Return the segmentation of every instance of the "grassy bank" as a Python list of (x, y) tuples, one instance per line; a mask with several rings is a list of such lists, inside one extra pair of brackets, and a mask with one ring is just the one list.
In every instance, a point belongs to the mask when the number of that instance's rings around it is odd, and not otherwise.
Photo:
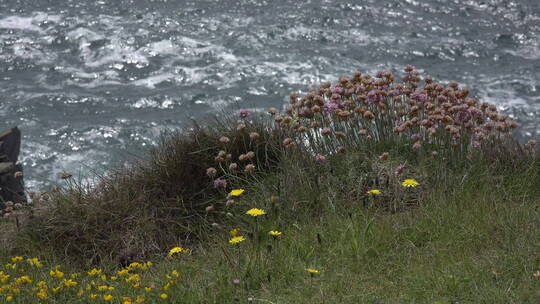
[(165, 133), (159, 146), (144, 160), (130, 167), (101, 177), (96, 184), (88, 187), (68, 178), (63, 187), (35, 198), (33, 207), (15, 211), (2, 224), (12, 247), (4, 249), (0, 277), (0, 296), (14, 303), (137, 303), (535, 303), (540, 301), (540, 160), (534, 155), (532, 143), (522, 147), (512, 141), (511, 130), (515, 125), (489, 105), (481, 106), (455, 85), (440, 88), (428, 78), (420, 91), (414, 70), (406, 68), (405, 85), (395, 86), (391, 74), (382, 74), (375, 80), (357, 75), (334, 86), (325, 85), (303, 97), (291, 96), (291, 106), (281, 115), (270, 109), (270, 119), (244, 111), (237, 117), (195, 128), (187, 133)]

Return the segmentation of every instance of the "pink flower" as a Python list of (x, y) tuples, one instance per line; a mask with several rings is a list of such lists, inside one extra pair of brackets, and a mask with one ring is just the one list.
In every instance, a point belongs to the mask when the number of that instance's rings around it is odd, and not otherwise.
[(245, 109), (241, 109), (240, 112), (240, 116), (241, 118), (245, 118), (249, 116), (250, 112), (249, 111)]

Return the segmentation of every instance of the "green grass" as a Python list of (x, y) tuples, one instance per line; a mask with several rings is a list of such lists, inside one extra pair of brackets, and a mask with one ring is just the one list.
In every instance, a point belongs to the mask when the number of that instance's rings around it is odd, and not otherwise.
[[(144, 272), (143, 285), (153, 285), (157, 288), (147, 295), (146, 302), (219, 303), (292, 303), (536, 303), (540, 301), (540, 281), (532, 276), (540, 266), (540, 160), (526, 159), (508, 163), (479, 158), (457, 167), (436, 159), (394, 156), (385, 161), (378, 161), (373, 155), (357, 153), (336, 156), (326, 164), (316, 164), (302, 158), (283, 163), (280, 170), (260, 174), (243, 181), (246, 193), (238, 198), (236, 206), (216, 211), (230, 213), (206, 230), (202, 242), (190, 243), (191, 255), (165, 260), (166, 250), (160, 255), (148, 257), (157, 265)], [(25, 267), (25, 275), (44, 278), (51, 289), (57, 282), (47, 274), (52, 265), (62, 264), (62, 268), (73, 272), (91, 268), (69, 263), (51, 247), (44, 250), (26, 249), (25, 255), (38, 256), (47, 262), (44, 268)], [(76, 290), (68, 290), (50, 298), (48, 303), (89, 303), (87, 290), (80, 299)], [(110, 282), (117, 288), (111, 293), (119, 304), (121, 296), (134, 296), (145, 293), (124, 283)], [(175, 269), (182, 272), (178, 284), (165, 291), (157, 291), (167, 280), (163, 276)], [(230, 228), (240, 227), (247, 240), (235, 246), (228, 243)], [(405, 162), (410, 165), (400, 177), (382, 178), (398, 164)], [(404, 178), (416, 178), (422, 185), (405, 191), (398, 183)], [(244, 213), (252, 207), (265, 208), (267, 215), (254, 218)], [(380, 188), (384, 193), (373, 201), (364, 194), (367, 188)], [(38, 300), (33, 294), (15, 296), (15, 303), (30, 303)], [(109, 261), (97, 265), (112, 274), (120, 267)], [(283, 231), (282, 237), (275, 240), (266, 234), (270, 230)], [(320, 270), (319, 275), (311, 276), (305, 271), (308, 267)], [(90, 280), (84, 274), (78, 280), (81, 287)], [(165, 292), (170, 298), (163, 301), (158, 295)], [(4, 258), (15, 253), (5, 251)]]

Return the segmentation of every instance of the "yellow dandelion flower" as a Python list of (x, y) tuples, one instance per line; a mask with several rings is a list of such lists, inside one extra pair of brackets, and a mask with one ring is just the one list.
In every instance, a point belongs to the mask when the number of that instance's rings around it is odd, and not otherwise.
[(25, 259), (21, 256), (16, 256), (11, 258), (12, 263), (16, 263), (20, 261), (22, 261)]
[(138, 268), (144, 270), (142, 264), (138, 262), (133, 262), (127, 267), (125, 268), (129, 270), (127, 271), (131, 271)]
[(127, 278), (124, 280), (128, 283), (131, 283), (140, 281), (141, 279), (139, 275), (140, 274), (133, 274), (131, 275)]
[(118, 276), (119, 275), (120, 276), (124, 276), (128, 274), (129, 272), (129, 270), (127, 269), (123, 269), (119, 271), (117, 271)]
[(56, 278), (60, 279), (64, 277), (64, 273), (61, 271), (57, 269), (58, 270), (50, 270), (49, 275), (55, 278)]
[(265, 215), (266, 213), (263, 209), (253, 208), (252, 208), (245, 213), (254, 217), (262, 215)]
[(102, 270), (100, 269), (93, 268), (93, 269), (87, 272), (88, 276), (96, 276), (101, 274), (102, 272)]
[(419, 185), (421, 185), (414, 179), (406, 179), (402, 182), (402, 186), (405, 187), (409, 188), (411, 187), (415, 187)]
[(272, 230), (268, 232), (268, 234), (275, 238), (279, 237), (283, 234), (281, 233), (283, 232)]
[(56, 287), (51, 289), (53, 293), (54, 294), (58, 293), (61, 289), (60, 285), (59, 287)]
[(240, 228), (235, 228), (233, 229), (229, 231), (231, 232), (229, 232), (232, 237), (234, 237), (239, 236), (240, 232)]
[(38, 287), (42, 289), (47, 289), (47, 286), (45, 281), (40, 281), (35, 285)]
[(151, 292), (153, 288), (151, 287), (146, 287), (144, 288), (146, 292)]
[(381, 191), (377, 189), (373, 189), (368, 191), (367, 190), (367, 194), (375, 196), (376, 195), (380, 195), (381, 193)]
[(104, 301), (111, 301), (114, 297), (112, 295), (108, 294), (106, 295), (104, 295), (103, 298)]
[(320, 271), (316, 269), (310, 268), (306, 268), (306, 271), (311, 275), (315, 275), (320, 273)]
[(174, 255), (181, 254), (185, 254), (185, 255), (189, 254), (189, 250), (181, 247), (175, 247), (169, 250), (168, 257), (172, 257)]
[(109, 288), (110, 287), (105, 285), (101, 285), (97, 287), (98, 291), (107, 291)]
[(168, 295), (166, 293), (162, 293), (160, 296), (160, 298), (164, 300), (168, 298)]
[(171, 273), (173, 276), (178, 278), (180, 275), (180, 274), (177, 270), (173, 270)]
[(66, 280), (64, 279), (63, 283), (66, 288), (69, 288), (77, 286), (79, 284), (75, 281), (71, 280), (72, 279)]
[(48, 295), (46, 290), (41, 289), (41, 290), (36, 293), (37, 297), (43, 300), (44, 300), (48, 299)]
[(99, 295), (95, 294), (91, 294), (88, 296), (92, 299), (97, 299), (97, 296)]
[(5, 263), (5, 267), (9, 269), (13, 269), (12, 270), (16, 269), (16, 266), (18, 265), (14, 264), (7, 263), (6, 265)]
[(238, 196), (242, 195), (245, 191), (244, 189), (234, 189), (230, 191), (229, 195), (234, 196)]
[(38, 258), (31, 258), (27, 260), (30, 265), (40, 268), (44, 266), (43, 265), (39, 260)]
[(229, 243), (234, 245), (239, 243), (245, 240), (246, 239), (242, 236), (238, 236), (231, 238), (229, 241)]
[(30, 277), (25, 275), (20, 277), (15, 280), (16, 284), (29, 284), (33, 282), (31, 278), (30, 280)]
[(117, 277), (116, 276), (112, 276), (111, 275), (110, 280), (115, 281), (117, 280)]
[(9, 281), (10, 275), (3, 273), (5, 272), (0, 271), (0, 282), (3, 283), (7, 283), (5, 282)]
[(14, 297), (11, 295), (9, 295), (5, 297), (6, 301), (6, 302), (10, 302), (13, 301)]

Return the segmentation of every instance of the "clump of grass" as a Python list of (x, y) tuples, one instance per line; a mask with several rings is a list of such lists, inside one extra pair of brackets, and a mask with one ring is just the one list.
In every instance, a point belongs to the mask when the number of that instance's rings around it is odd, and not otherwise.
[[(208, 205), (222, 197), (222, 190), (214, 188), (205, 172), (208, 167), (214, 164), (216, 156), (223, 147), (223, 136), (228, 139), (226, 144), (230, 158), (253, 151), (254, 156), (250, 161), (262, 172), (276, 166), (280, 157), (279, 150), (267, 147), (273, 145), (278, 146), (282, 139), (278, 131), (269, 130), (265, 123), (255, 119), (243, 121), (243, 128), (236, 129), (235, 119), (230, 117), (202, 126), (196, 125), (188, 132), (172, 131), (163, 133), (158, 145), (150, 151), (148, 157), (129, 167), (111, 172), (99, 178), (94, 185), (84, 185), (68, 177), (66, 185), (49, 193), (36, 204), (32, 217), (24, 229), (25, 243), (54, 248), (60, 254), (90, 263), (95, 263), (102, 260), (119, 259), (125, 264), (160, 251), (174, 244), (188, 244), (196, 239), (200, 239), (212, 222), (219, 222), (223, 215), (218, 212), (209, 212)], [(256, 131), (261, 136), (255, 143), (249, 136)]]

